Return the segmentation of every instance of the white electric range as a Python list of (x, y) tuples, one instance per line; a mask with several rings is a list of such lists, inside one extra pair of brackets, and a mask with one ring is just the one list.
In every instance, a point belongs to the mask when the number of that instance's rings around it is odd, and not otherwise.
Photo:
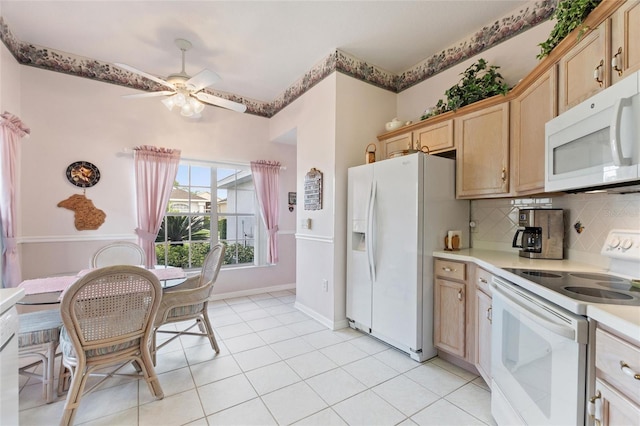
[(611, 259), (608, 272), (547, 270), (516, 268), (502, 268), (507, 272), (493, 278), (492, 367), (492, 413), (498, 424), (537, 424), (544, 425), (589, 423), (585, 413), (585, 403), (588, 385), (591, 381), (588, 357), (594, 334), (594, 323), (586, 317), (588, 306), (596, 304), (640, 306), (640, 283), (634, 280), (640, 279), (640, 230), (612, 230), (607, 237), (601, 253)]

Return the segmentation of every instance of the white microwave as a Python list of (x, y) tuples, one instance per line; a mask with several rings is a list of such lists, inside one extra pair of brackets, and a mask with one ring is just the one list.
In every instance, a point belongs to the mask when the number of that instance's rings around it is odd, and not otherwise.
[(640, 178), (640, 71), (633, 74), (547, 122), (545, 128), (545, 192), (569, 191), (568, 192), (637, 184)]

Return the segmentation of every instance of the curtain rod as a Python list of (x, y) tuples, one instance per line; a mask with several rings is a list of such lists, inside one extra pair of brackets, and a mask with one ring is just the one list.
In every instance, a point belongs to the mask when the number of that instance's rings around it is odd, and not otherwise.
[[(214, 164), (218, 164), (232, 166), (238, 166), (243, 167), (250, 168), (250, 163), (244, 162), (239, 162), (217, 161), (213, 161), (191, 158), (181, 157), (180, 160), (190, 162), (197, 163)], [(133, 157), (133, 148), (123, 148), (123, 150), (116, 155)], [(280, 166), (280, 170), (287, 170), (286, 166)]]

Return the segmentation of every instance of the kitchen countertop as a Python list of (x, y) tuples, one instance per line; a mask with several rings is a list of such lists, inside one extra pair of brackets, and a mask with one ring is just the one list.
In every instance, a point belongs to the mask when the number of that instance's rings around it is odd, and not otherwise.
[(14, 305), (20, 300), (24, 297), (24, 290), (16, 288), (2, 288), (0, 291), (0, 313), (3, 313)]
[[(601, 268), (592, 265), (570, 260), (529, 259), (521, 257), (516, 253), (511, 252), (480, 249), (464, 249), (457, 251), (436, 251), (432, 253), (434, 257), (468, 262), (472, 262), (495, 275), (499, 276), (535, 293), (567, 309), (573, 309), (578, 305), (564, 297), (560, 297), (554, 292), (502, 269), (506, 268), (529, 269), (555, 271), (608, 272)], [(636, 341), (640, 342), (640, 307), (603, 304), (588, 304), (580, 314), (587, 316)]]

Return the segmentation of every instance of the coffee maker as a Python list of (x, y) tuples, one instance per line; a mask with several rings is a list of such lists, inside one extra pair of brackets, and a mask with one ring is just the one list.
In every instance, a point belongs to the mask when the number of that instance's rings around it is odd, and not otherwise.
[(519, 256), (528, 258), (543, 259), (563, 259), (564, 223), (563, 209), (520, 209), (518, 219), (520, 228), (516, 232), (513, 239), (512, 247), (516, 248), (520, 248)]

